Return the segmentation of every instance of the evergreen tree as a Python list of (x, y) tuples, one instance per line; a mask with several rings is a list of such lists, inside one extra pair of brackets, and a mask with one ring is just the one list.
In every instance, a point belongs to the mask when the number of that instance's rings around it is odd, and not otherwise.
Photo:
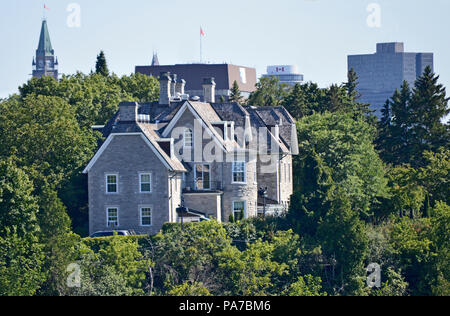
[(96, 69), (96, 73), (105, 76), (109, 76), (109, 70), (107, 64), (106, 58), (104, 52), (105, 51), (101, 51), (99, 55), (97, 56)]
[(411, 156), (413, 165), (422, 165), (422, 155), (425, 150), (436, 152), (440, 147), (449, 148), (450, 144), (450, 134), (449, 125), (441, 122), (450, 112), (448, 105), (449, 98), (446, 97), (446, 91), (442, 84), (438, 83), (439, 77), (433, 73), (431, 67), (427, 67), (422, 75), (415, 83), (410, 104), (411, 112)]
[(386, 161), (395, 165), (406, 163), (410, 161), (410, 142), (409, 138), (410, 130), (410, 118), (411, 114), (409, 105), (411, 98), (411, 93), (409, 85), (405, 80), (401, 86), (401, 91), (396, 90), (392, 98), (391, 106), (392, 116), (392, 122), (390, 130), (391, 139), (387, 149), (391, 152), (392, 156), (391, 161)]
[(391, 119), (392, 117), (391, 112), (390, 101), (386, 99), (386, 101), (381, 112), (382, 113), (382, 117), (378, 124), (378, 135), (376, 141), (376, 146), (380, 153), (380, 157), (386, 162), (392, 160), (392, 150), (390, 150), (391, 140)]
[(241, 92), (238, 84), (236, 80), (233, 83), (233, 87), (232, 87), (229, 99), (230, 102), (235, 102), (239, 103), (241, 102), (243, 97), (241, 96)]
[(356, 101), (360, 96), (357, 90), (358, 81), (358, 77), (356, 73), (353, 68), (349, 70), (348, 75), (348, 81), (344, 85), (348, 95), (352, 101)]
[(285, 107), (293, 117), (298, 119), (311, 114), (311, 113), (307, 107), (305, 96), (302, 86), (300, 84), (296, 84), (286, 97), (283, 103)]

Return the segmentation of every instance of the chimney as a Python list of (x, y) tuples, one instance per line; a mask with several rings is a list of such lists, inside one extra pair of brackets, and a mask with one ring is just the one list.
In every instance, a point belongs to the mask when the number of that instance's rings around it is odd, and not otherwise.
[(280, 139), (280, 131), (278, 123), (277, 125), (273, 126), (272, 131), (272, 133), (277, 141), (281, 140)]
[(172, 79), (169, 72), (162, 72), (160, 76), (159, 83), (160, 81), (160, 93), (159, 104), (165, 105), (169, 105), (170, 104), (171, 94), (171, 85)]
[(205, 78), (203, 81), (203, 86), (204, 102), (209, 103), (215, 103), (215, 90), (216, 84), (214, 80), (214, 78)]
[(137, 122), (138, 116), (138, 103), (134, 102), (121, 102), (119, 105), (119, 113), (120, 117), (119, 122), (124, 123), (130, 123)]
[(171, 83), (171, 87), (170, 92), (171, 90), (171, 96), (172, 98), (176, 96), (176, 89), (177, 79), (177, 75), (175, 74), (174, 73), (171, 77), (172, 81)]
[(184, 95), (185, 93), (185, 89), (186, 81), (183, 79), (182, 79), (176, 83), (176, 88), (175, 90), (177, 95)]

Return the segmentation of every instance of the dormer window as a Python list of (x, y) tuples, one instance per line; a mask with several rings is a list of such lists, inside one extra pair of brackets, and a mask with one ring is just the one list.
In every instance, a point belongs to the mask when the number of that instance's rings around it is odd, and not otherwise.
[(193, 146), (193, 133), (191, 129), (186, 129), (184, 135), (184, 147), (187, 148), (192, 148)]

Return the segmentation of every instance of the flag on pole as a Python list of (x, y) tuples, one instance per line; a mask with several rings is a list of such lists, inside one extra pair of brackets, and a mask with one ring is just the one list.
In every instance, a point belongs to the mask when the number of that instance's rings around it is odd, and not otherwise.
[(44, 5), (44, 9), (49, 10), (50, 10), (46, 5), (45, 3)]
[(200, 34), (201, 36), (205, 36), (205, 32), (203, 30), (201, 26), (200, 29)]

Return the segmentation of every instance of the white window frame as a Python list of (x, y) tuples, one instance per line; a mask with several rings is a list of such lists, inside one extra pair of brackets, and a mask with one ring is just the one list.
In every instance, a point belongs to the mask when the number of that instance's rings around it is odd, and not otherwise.
[[(210, 191), (212, 187), (212, 173), (211, 164), (210, 164), (199, 163), (194, 165), (194, 179), (195, 189), (198, 190), (197, 183), (197, 168), (198, 166), (202, 166), (202, 175), (203, 189), (202, 190), (206, 191)], [(209, 188), (207, 189), (203, 188), (206, 186), (204, 185), (205, 183), (204, 177), (205, 171), (204, 173), (203, 168), (204, 166), (208, 166), (209, 172)]]
[[(105, 190), (106, 194), (112, 195), (117, 194), (119, 194), (119, 174), (117, 173), (109, 173), (105, 175), (105, 186), (106, 186)], [(116, 192), (109, 192), (108, 184), (108, 177), (112, 177), (112, 176), (116, 177)]]
[[(140, 206), (139, 209), (139, 225), (142, 227), (152, 227), (153, 225), (153, 207), (148, 205), (144, 205), (146, 206)], [(144, 225), (143, 222), (144, 215), (143, 217), (143, 210), (145, 209), (149, 209), (150, 211), (150, 220), (151, 224), (149, 225)], [(148, 217), (149, 216), (144, 216), (146, 217)]]
[(233, 216), (236, 220), (235, 211), (235, 204), (238, 203), (242, 203), (244, 204), (244, 208), (243, 213), (244, 211), (244, 215), (243, 219), (247, 219), (248, 218), (247, 215), (247, 202), (242, 200), (237, 200), (232, 202), (232, 208)]
[(119, 211), (119, 207), (113, 206), (109, 206), (107, 207), (106, 208), (106, 225), (109, 229), (111, 227), (110, 224), (110, 220), (109, 211), (113, 209), (115, 209), (117, 213), (117, 221), (116, 219), (117, 225), (115, 225), (115, 228), (120, 227), (119, 215), (120, 209)]
[[(139, 174), (139, 192), (142, 194), (151, 194), (153, 190), (152, 181), (153, 177), (151, 172), (142, 172), (140, 173)], [(142, 191), (142, 185), (145, 184), (150, 184), (150, 191)], [(149, 183), (145, 182), (142, 182), (142, 176), (148, 176), (146, 175), (150, 176), (150, 181)]]
[[(241, 162), (237, 161), (239, 162), (233, 162), (232, 167), (232, 183), (235, 184), (246, 184), (247, 182), (247, 174), (246, 176), (247, 167), (245, 162)], [(233, 176), (237, 173), (243, 173), (243, 181), (235, 181), (235, 177)], [(235, 168), (237, 164), (243, 164), (243, 171), (235, 171)]]
[[(192, 129), (188, 128), (184, 130), (183, 137), (183, 144), (185, 149), (188, 149), (193, 148), (194, 144), (194, 134)], [(187, 138), (188, 133), (190, 134), (190, 138), (191, 140), (189, 145), (187, 142), (188, 136)]]

